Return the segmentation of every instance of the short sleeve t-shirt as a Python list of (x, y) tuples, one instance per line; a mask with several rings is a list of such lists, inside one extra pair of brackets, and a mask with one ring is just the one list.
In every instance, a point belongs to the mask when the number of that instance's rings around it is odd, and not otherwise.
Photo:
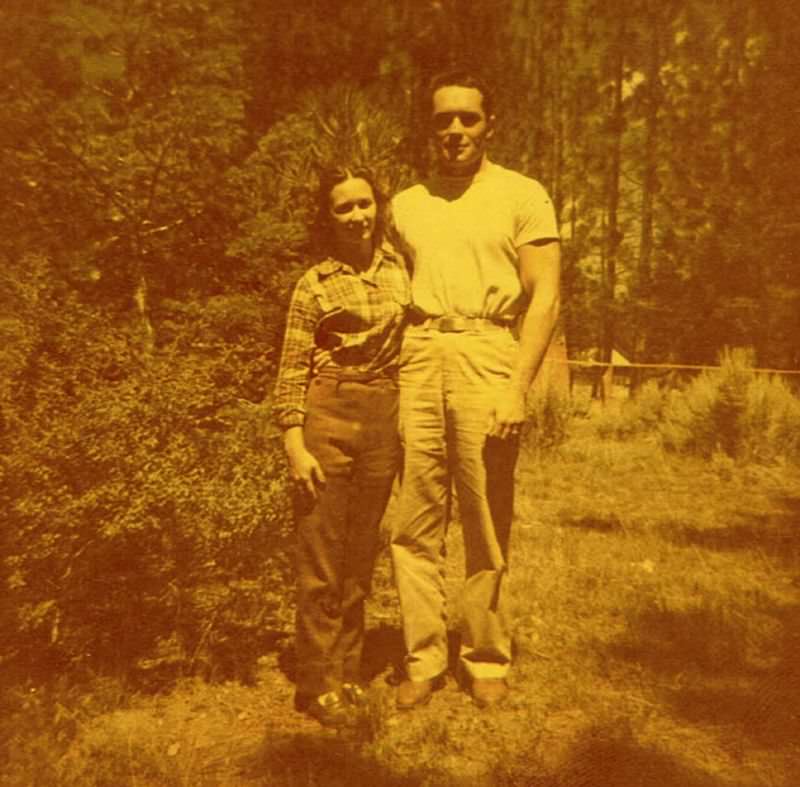
[(412, 264), (412, 297), (415, 307), (429, 316), (445, 315), (489, 318), (512, 322), (519, 314), (525, 301), (519, 277), (517, 249), (526, 243), (559, 239), (558, 230), (552, 202), (543, 186), (535, 180), (487, 161), (485, 166), (477, 175), (467, 178), (436, 176), (399, 193), (392, 201), (392, 214), (397, 240)]

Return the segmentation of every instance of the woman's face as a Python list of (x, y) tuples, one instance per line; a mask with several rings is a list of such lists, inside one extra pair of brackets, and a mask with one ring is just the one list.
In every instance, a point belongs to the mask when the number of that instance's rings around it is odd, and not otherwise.
[(330, 211), (336, 242), (347, 245), (359, 244), (371, 239), (376, 226), (377, 207), (373, 191), (369, 183), (362, 178), (353, 177), (343, 181), (334, 186), (330, 194)]

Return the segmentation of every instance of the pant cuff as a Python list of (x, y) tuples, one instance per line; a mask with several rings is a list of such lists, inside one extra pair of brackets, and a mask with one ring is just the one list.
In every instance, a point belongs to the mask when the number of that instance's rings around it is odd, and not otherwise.
[(462, 658), (459, 663), (464, 672), (473, 680), (478, 679), (502, 679), (506, 678), (510, 670), (510, 664), (500, 664), (492, 662), (482, 662), (472, 661)]

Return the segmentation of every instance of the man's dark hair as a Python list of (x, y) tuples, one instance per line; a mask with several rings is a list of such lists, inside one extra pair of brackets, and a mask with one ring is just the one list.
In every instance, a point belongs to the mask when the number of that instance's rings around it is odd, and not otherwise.
[(429, 81), (426, 95), (427, 101), (426, 113), (430, 113), (432, 107), (434, 92), (443, 87), (455, 86), (476, 89), (481, 93), (483, 110), (488, 119), (494, 112), (494, 97), (485, 80), (478, 75), (466, 69), (452, 68), (434, 75)]

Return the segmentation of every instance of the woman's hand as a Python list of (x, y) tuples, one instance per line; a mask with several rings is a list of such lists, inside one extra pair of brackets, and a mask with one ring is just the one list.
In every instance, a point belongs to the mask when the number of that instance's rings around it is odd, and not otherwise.
[(289, 463), (291, 478), (302, 485), (316, 501), (318, 495), (317, 485), (325, 485), (325, 477), (321, 466), (312, 453), (307, 450), (304, 440), (302, 427), (298, 426), (287, 429), (284, 436), (284, 443)]

